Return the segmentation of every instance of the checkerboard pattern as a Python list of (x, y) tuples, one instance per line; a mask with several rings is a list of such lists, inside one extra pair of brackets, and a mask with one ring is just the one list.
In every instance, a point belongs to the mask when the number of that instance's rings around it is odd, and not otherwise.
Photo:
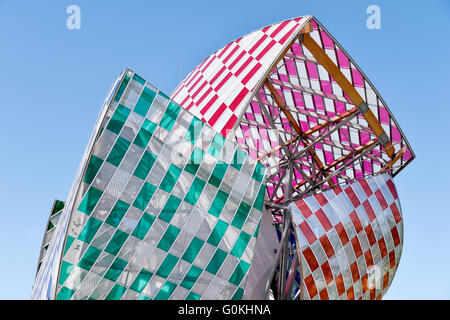
[[(270, 74), (269, 78), (279, 95), (290, 109), (294, 118), (301, 128), (305, 132), (355, 107), (336, 82), (303, 45), (300, 40), (296, 40), (292, 46)], [(393, 144), (396, 152), (405, 147), (405, 153), (392, 169), (394, 175), (414, 158), (406, 139), (384, 101), (373, 86), (345, 51), (316, 19), (312, 18), (313, 31), (309, 34), (337, 66), (359, 93), (372, 111)], [(271, 126), (270, 122), (261, 110), (258, 102), (255, 97), (244, 112), (236, 132), (236, 140), (254, 157), (260, 157), (278, 146), (278, 138)], [(332, 163), (357, 147), (377, 138), (362, 115), (358, 115), (333, 134), (314, 146), (314, 151), (324, 165)], [(381, 146), (377, 146), (361, 159), (361, 162), (347, 168), (343, 173), (344, 177), (358, 179), (379, 172), (383, 166), (390, 159)], [(287, 117), (277, 108), (266, 87), (260, 87), (257, 94), (277, 124), (278, 133), (283, 141), (291, 141), (296, 135)], [(279, 150), (266, 158), (264, 163), (273, 168), (283, 156), (283, 151)], [(312, 172), (306, 156), (299, 160), (299, 167), (308, 174)], [(294, 185), (302, 182), (304, 178), (300, 170), (294, 169), (295, 180)], [(268, 194), (272, 195), (278, 177), (268, 183)], [(311, 140), (319, 137), (327, 131), (320, 130), (310, 136)], [(345, 183), (339, 175), (333, 179), (334, 183)], [(277, 198), (284, 194), (284, 189), (278, 189)], [(305, 147), (304, 142), (299, 142), (298, 149)]]
[(251, 95), (259, 81), (268, 72), (271, 65), (310, 17), (300, 17), (281, 22), (261, 29), (240, 38), (230, 43), (207, 58), (198, 66), (180, 83), (171, 96), (176, 102), (210, 125), (217, 131), (226, 137), (244, 111), (249, 101)]
[(392, 282), (401, 256), (403, 239), (403, 224), (399, 199), (393, 182), (388, 174), (380, 174), (345, 186), (307, 197), (291, 205), (293, 223), (295, 227), (299, 254), (301, 258), (299, 271), (301, 278), (300, 299), (381, 299)]
[[(356, 89), (380, 123), (387, 136), (393, 143), (396, 153), (405, 146), (405, 153), (391, 169), (394, 175), (411, 161), (415, 157), (403, 133), (381, 96), (367, 78), (342, 47), (320, 23), (312, 15), (284, 21), (261, 29), (244, 36), (230, 43), (207, 58), (188, 75), (173, 92), (171, 97), (183, 107), (191, 111), (198, 117), (226, 137), (229, 131), (234, 127), (237, 141), (254, 159), (262, 156), (279, 145), (279, 140), (269, 120), (262, 111), (255, 97), (249, 101), (255, 91), (273, 118), (277, 119), (276, 126), (283, 141), (289, 141), (296, 135), (289, 121), (274, 103), (267, 88), (261, 86), (261, 81), (267, 75), (304, 132), (322, 123), (355, 107), (341, 88), (297, 38), (275, 67), (273, 63), (284, 52), (285, 46), (298, 36), (301, 29), (310, 21), (313, 27), (311, 36), (337, 66), (344, 75)], [(362, 145), (377, 137), (369, 127), (363, 116), (359, 115), (336, 132), (315, 145), (313, 150), (325, 166)], [(344, 171), (345, 178), (360, 179), (367, 175), (377, 173), (390, 159), (381, 145), (375, 147), (358, 163)], [(274, 172), (283, 155), (281, 149), (265, 159), (264, 166), (276, 168), (269, 174)], [(299, 167), (309, 175), (315, 169), (308, 165), (310, 161), (305, 157), (299, 159)], [(301, 183), (304, 179), (302, 172), (294, 168), (294, 185)], [(267, 183), (269, 196), (274, 192), (278, 177)], [(344, 179), (339, 175), (331, 180), (335, 183), (345, 183)], [(310, 136), (311, 140), (321, 136), (322, 130)], [(279, 187), (277, 197), (284, 195), (284, 189)], [(304, 148), (304, 142), (299, 142), (298, 149)]]
[(265, 188), (262, 182), (266, 170), (233, 143), (225, 139), (212, 128), (175, 103), (132, 71), (127, 70), (106, 112), (99, 136), (95, 139), (88, 163), (76, 194), (61, 263), (56, 294), (56, 299), (241, 299), (251, 263), (262, 210)]
[[(272, 196), (283, 171), (265, 184), (266, 166), (273, 174), (284, 155), (279, 151), (273, 152), (262, 164), (253, 160), (279, 146), (279, 139), (256, 99), (257, 94), (273, 118), (282, 140), (288, 141), (296, 135), (288, 119), (282, 114), (261, 82), (267, 75), (304, 132), (355, 107), (333, 79), (296, 37), (308, 21), (313, 25), (312, 37), (359, 92), (382, 126), (397, 151), (404, 147), (407, 151), (392, 169), (393, 176), (413, 159), (414, 155), (398, 125), (381, 97), (362, 71), (322, 25), (313, 16), (304, 16), (271, 25), (237, 39), (208, 57), (186, 77), (174, 91), (170, 98), (130, 70), (126, 70), (111, 90), (96, 126), (72, 190), (49, 243), (49, 253), (45, 254), (33, 290), (33, 298), (84, 299), (238, 299), (242, 297), (256, 242), (265, 192)], [(301, 263), (294, 281), (302, 299), (380, 299), (392, 281), (401, 254), (403, 231), (400, 205), (391, 177), (386, 174), (377, 174), (389, 159), (381, 147), (377, 146), (362, 159), (333, 179), (335, 183), (357, 178), (355, 183), (304, 198), (292, 206), (294, 225), (291, 246), (298, 245)], [(376, 137), (362, 116), (358, 115), (338, 130), (315, 145), (314, 151), (324, 165), (329, 164)], [(306, 156), (297, 160), (292, 185), (297, 185), (314, 169)], [(306, 145), (299, 140), (294, 147), (300, 150)], [(308, 138), (314, 139), (324, 132), (319, 130)], [(277, 197), (285, 193), (280, 187)], [(236, 136), (228, 135), (233, 128)], [(294, 38), (293, 46), (285, 51)], [(274, 65), (284, 51), (284, 56)]]

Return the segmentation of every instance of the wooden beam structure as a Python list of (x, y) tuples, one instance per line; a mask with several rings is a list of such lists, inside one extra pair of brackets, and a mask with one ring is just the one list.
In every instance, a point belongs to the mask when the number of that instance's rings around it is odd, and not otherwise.
[(360, 95), (340, 70), (323, 50), (308, 33), (303, 34), (303, 44), (313, 55), (317, 60), (333, 78), (348, 96), (352, 102), (360, 111), (366, 120), (369, 126), (381, 142), (385, 151), (391, 159), (394, 155), (394, 147), (388, 137), (381, 125), (373, 113), (368, 107)]
[(383, 173), (390, 169), (398, 160), (402, 158), (402, 157), (405, 153), (407, 148), (406, 146), (403, 146), (397, 153), (389, 163), (380, 170), (380, 173)]
[[(274, 98), (277, 105), (282, 111), (291, 124), (294, 130), (301, 139), (306, 143), (307, 143), (303, 137), (303, 132), (301, 128), (287, 107), (283, 100), (278, 93), (275, 88), (270, 81), (266, 80), (264, 84), (268, 89)], [(321, 171), (325, 167), (313, 149), (310, 149), (309, 152), (317, 166), (318, 166)]]
[(335, 116), (330, 119), (329, 121), (325, 121), (324, 123), (317, 125), (303, 133), (303, 137), (305, 138), (308, 136), (329, 126), (339, 122), (352, 115), (359, 111), (358, 110), (355, 106), (354, 108), (343, 113)]
[[(273, 153), (278, 151), (282, 149), (283, 148), (282, 145), (278, 145), (278, 146), (272, 149), (259, 157), (257, 160), (259, 162), (263, 161), (265, 158), (271, 156)], [(289, 146), (290, 144), (295, 142), (298, 140), (298, 136), (296, 136), (291, 139), (285, 142), (284, 143), (285, 146)]]

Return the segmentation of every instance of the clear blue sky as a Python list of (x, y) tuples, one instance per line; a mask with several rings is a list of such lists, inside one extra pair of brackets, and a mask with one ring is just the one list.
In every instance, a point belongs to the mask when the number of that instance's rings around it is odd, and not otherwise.
[[(309, 14), (315, 15), (345, 48), (369, 77), (386, 101), (412, 145), (418, 158), (395, 178), (404, 215), (405, 233), (404, 249), (398, 272), (385, 299), (450, 299), (450, 204), (450, 178), (448, 164), (450, 157), (449, 121), (450, 117), (450, 1), (364, 1), (285, 1), (281, 4), (266, 0), (250, 1), (101, 1), (97, 0), (45, 1), (0, 0), (0, 150), (0, 299), (29, 299), (44, 229), (54, 199), (66, 199), (104, 98), (115, 77), (126, 67), (130, 67), (169, 95), (179, 82), (180, 60), (184, 60), (183, 77), (206, 57), (232, 40), (259, 28), (288, 18)], [(67, 30), (66, 25), (66, 9), (71, 3), (81, 7), (81, 30)], [(373, 3), (381, 8), (381, 30), (369, 30), (366, 26), (366, 8)]]

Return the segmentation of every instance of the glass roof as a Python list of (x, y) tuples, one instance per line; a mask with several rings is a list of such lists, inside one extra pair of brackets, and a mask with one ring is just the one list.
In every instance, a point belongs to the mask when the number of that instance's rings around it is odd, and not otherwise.
[[(224, 136), (233, 135), (242, 148), (268, 168), (270, 173), (267, 189), (270, 199), (278, 203), (284, 196), (289, 162), (293, 165), (292, 192), (302, 195), (310, 191), (347, 182), (380, 172), (388, 171), (394, 176), (414, 158), (414, 154), (394, 117), (377, 91), (358, 66), (323, 26), (312, 16), (308, 15), (274, 24), (248, 34), (230, 43), (207, 58), (188, 75), (170, 95), (175, 101), (201, 118)], [(345, 77), (351, 88), (363, 102), (356, 106), (349, 90), (331, 74), (331, 68), (318, 60), (317, 54), (313, 54), (304, 44), (307, 35), (330, 60), (339, 75)]]

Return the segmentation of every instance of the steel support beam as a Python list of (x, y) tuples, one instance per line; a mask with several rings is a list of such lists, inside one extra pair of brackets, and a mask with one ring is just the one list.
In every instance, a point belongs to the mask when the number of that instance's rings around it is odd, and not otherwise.
[(294, 257), (292, 261), (292, 264), (290, 268), (289, 273), (284, 290), (284, 295), (286, 299), (289, 297), (292, 291), (295, 273), (296, 273), (298, 264), (299, 264), (300, 258), (299, 253), (298, 255), (298, 250), (296, 250), (295, 253)]
[[(345, 161), (353, 157), (353, 161), (349, 164), (340, 167), (330, 174), (329, 179), (333, 178), (339, 175), (342, 175), (342, 172), (346, 170), (352, 165), (355, 163), (372, 150), (379, 144), (379, 140), (375, 139), (371, 141), (374, 141), (363, 148), (356, 150), (358, 152), (352, 152), (354, 153), (350, 157), (344, 156), (346, 157)], [(322, 181), (317, 184), (313, 186), (312, 186), (305, 191), (306, 193), (321, 186), (326, 181)], [(345, 180), (349, 180), (348, 176)]]
[(267, 280), (265, 290), (265, 298), (266, 300), (270, 291), (270, 287), (276, 268), (278, 264), (282, 247), (284, 245), (290, 227), (290, 223), (286, 225), (285, 224), (283, 231), (280, 241), (276, 256), (270, 272), (269, 275), (270, 275)]
[[(343, 162), (347, 160), (351, 157), (356, 155), (371, 147), (375, 147), (376, 145), (379, 141), (378, 139), (374, 139), (358, 147), (353, 151), (337, 159), (333, 162), (325, 167), (324, 166), (324, 171), (327, 171)], [(295, 186), (294, 185), (293, 190), (296, 190), (307, 183), (307, 181), (303, 180)], [(274, 200), (275, 204), (283, 200), (284, 196), (284, 195)], [(335, 175), (331, 172), (330, 178), (334, 177)], [(312, 178), (312, 175), (308, 177)]]
[[(357, 113), (356, 112), (352, 112), (347, 115), (347, 118), (339, 117), (340, 118), (340, 122), (333, 122), (328, 125), (336, 124), (334, 128), (329, 129), (327, 132), (316, 138), (298, 153), (294, 155), (295, 159), (300, 159), (308, 150), (312, 148), (318, 143), (319, 143), (341, 128), (341, 127), (347, 123), (357, 115)], [(350, 148), (345, 148), (343, 144), (342, 146), (344, 150), (352, 152), (354, 150)], [(343, 149), (342, 148), (335, 146), (337, 148)], [(328, 141), (331, 142), (332, 140)], [(324, 170), (326, 173), (325, 169)]]
[[(321, 124), (317, 125), (310, 129), (302, 133), (302, 138), (308, 138), (308, 136), (316, 132), (326, 128), (342, 121), (346, 118), (351, 116), (357, 113), (359, 109), (355, 108), (352, 109), (341, 114), (335, 116)], [(282, 148), (281, 145), (279, 145), (258, 158), (258, 161), (261, 161), (272, 154), (273, 153), (280, 150)], [(285, 142), (286, 147), (287, 146), (294, 142), (298, 140), (298, 136), (296, 136), (291, 139)], [(346, 122), (350, 120), (349, 118)]]
[[(278, 145), (278, 146), (272, 149), (261, 156), (256, 160), (260, 162), (262, 161), (266, 158), (271, 156), (273, 153), (278, 151), (282, 149), (283, 147), (282, 145)], [(286, 147), (295, 142), (298, 140), (298, 136), (296, 136), (291, 139), (285, 142), (284, 141), (284, 146), (286, 146)]]

